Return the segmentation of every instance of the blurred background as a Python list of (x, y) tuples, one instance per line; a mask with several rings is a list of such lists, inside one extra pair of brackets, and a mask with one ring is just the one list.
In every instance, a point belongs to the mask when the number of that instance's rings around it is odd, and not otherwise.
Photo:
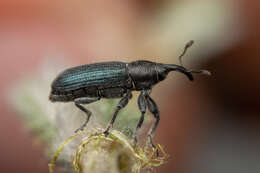
[(166, 63), (178, 63), (178, 58), (188, 40), (195, 40), (195, 44), (188, 52), (183, 60), (186, 68), (206, 69), (212, 71), (212, 76), (195, 76), (195, 82), (188, 81), (182, 74), (171, 73), (168, 78), (153, 89), (152, 97), (158, 104), (161, 114), (161, 121), (155, 136), (155, 142), (162, 144), (170, 155), (169, 162), (156, 170), (160, 172), (191, 173), (219, 173), (260, 172), (260, 122), (259, 115), (260, 95), (259, 68), (260, 16), (260, 2), (256, 0), (122, 0), (80, 0), (76, 1), (16, 0), (0, 0), (0, 9), (0, 115), (0, 168), (1, 172), (13, 173), (18, 172), (34, 172), (43, 173), (48, 172), (48, 159), (44, 153), (45, 144), (35, 140), (35, 136), (26, 128), (22, 119), (14, 108), (8, 104), (7, 100), (9, 89), (28, 76), (35, 73), (46, 60), (50, 64), (58, 57), (74, 66), (88, 63), (113, 60), (128, 61), (143, 59)]

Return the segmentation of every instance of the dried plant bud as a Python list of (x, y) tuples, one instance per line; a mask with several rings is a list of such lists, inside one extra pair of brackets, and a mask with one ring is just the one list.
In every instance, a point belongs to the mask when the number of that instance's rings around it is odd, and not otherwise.
[[(77, 145), (75, 149), (75, 154), (73, 158), (73, 166), (76, 172), (81, 173), (95, 172), (96, 173), (138, 173), (142, 170), (147, 170), (150, 168), (156, 167), (162, 165), (167, 157), (168, 157), (163, 148), (159, 145), (157, 145), (155, 150), (149, 151), (139, 146), (133, 147), (132, 141), (122, 133), (116, 130), (112, 130), (110, 134), (106, 137), (101, 131), (99, 132), (95, 131), (91, 132), (82, 132), (70, 137), (66, 140), (63, 143), (56, 152), (52, 162), (49, 166), (50, 166), (50, 172), (53, 173), (53, 169), (59, 156), (64, 148), (77, 136), (81, 136), (82, 139), (80, 144)], [(163, 156), (156, 156), (157, 150)]]

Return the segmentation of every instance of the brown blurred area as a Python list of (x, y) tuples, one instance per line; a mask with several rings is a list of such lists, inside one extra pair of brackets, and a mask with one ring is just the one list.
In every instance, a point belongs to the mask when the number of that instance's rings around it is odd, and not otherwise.
[[(0, 103), (1, 114), (0, 119), (0, 135), (1, 139), (0, 146), (0, 171), (9, 173), (20, 172), (48, 172), (48, 160), (44, 154), (44, 145), (36, 141), (34, 136), (28, 132), (21, 119), (17, 116), (15, 111), (7, 104), (6, 97), (8, 88), (37, 69), (45, 57), (57, 54), (76, 65), (99, 61), (120, 60), (129, 61), (134, 60), (127, 57), (135, 57), (145, 56), (147, 52), (161, 52), (143, 44), (148, 42), (142, 41), (149, 37), (149, 27), (155, 17), (167, 9), (169, 3), (181, 3), (181, 1), (163, 0), (165, 1), (129, 0), (122, 1), (118, 0), (79, 1), (75, 2), (67, 1), (41, 1), (25, 0), (21, 1), (15, 0), (8, 1), (2, 0), (0, 4), (0, 86), (1, 90)], [(165, 82), (154, 88), (153, 98), (157, 101), (161, 114), (161, 121), (155, 136), (155, 141), (163, 145), (171, 156), (168, 163), (158, 168), (158, 172), (177, 172), (181, 173), (204, 172), (259, 172), (260, 168), (258, 166), (260, 137), (259, 133), (260, 123), (259, 115), (260, 95), (259, 69), (260, 62), (259, 58), (260, 26), (260, 2), (255, 0), (230, 1), (238, 6), (240, 26), (245, 28), (243, 37), (226, 48), (216, 52), (205, 54), (204, 60), (199, 66), (212, 72), (212, 77), (196, 76), (196, 80), (192, 83), (183, 79), (179, 74), (177, 79), (170, 76)], [(177, 88), (172, 89), (176, 82), (180, 82)], [(206, 51), (204, 46), (198, 49)], [(187, 4), (193, 0), (185, 0)], [(233, 28), (234, 32), (240, 28)], [(210, 46), (214, 47), (214, 41)]]

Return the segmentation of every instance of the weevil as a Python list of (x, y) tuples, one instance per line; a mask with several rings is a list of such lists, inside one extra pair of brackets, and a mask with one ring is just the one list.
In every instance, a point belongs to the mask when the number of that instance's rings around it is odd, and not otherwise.
[(58, 75), (51, 85), (51, 92), (49, 98), (52, 102), (74, 102), (76, 106), (86, 114), (86, 119), (82, 126), (76, 130), (76, 132), (85, 128), (91, 116), (91, 112), (81, 105), (88, 104), (98, 101), (102, 98), (121, 98), (115, 110), (112, 119), (103, 134), (108, 135), (120, 110), (124, 108), (132, 97), (131, 91), (140, 91), (140, 94), (138, 98), (138, 105), (141, 115), (136, 127), (134, 138), (135, 144), (137, 143), (137, 132), (142, 126), (147, 108), (154, 115), (155, 120), (148, 135), (152, 146), (155, 147), (153, 143), (152, 138), (160, 120), (160, 115), (159, 110), (154, 100), (150, 96), (153, 86), (162, 81), (166, 78), (169, 72), (174, 71), (180, 72), (186, 75), (188, 79), (192, 81), (193, 77), (192, 73), (196, 73), (210, 75), (209, 71), (205, 70), (189, 70), (184, 67), (182, 63), (182, 58), (185, 54), (186, 50), (193, 44), (193, 41), (189, 41), (186, 45), (182, 53), (179, 57), (180, 65), (170, 64), (165, 64), (142, 60), (135, 61), (128, 63), (115, 61), (90, 64), (70, 68)]

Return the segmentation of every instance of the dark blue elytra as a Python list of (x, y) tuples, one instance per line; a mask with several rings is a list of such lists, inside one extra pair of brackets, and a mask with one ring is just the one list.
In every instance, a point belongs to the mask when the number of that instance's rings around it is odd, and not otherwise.
[[(127, 64), (123, 62), (103, 62), (101, 63), (89, 64), (71, 68), (66, 70), (60, 74), (55, 79), (52, 84), (52, 90), (50, 96), (50, 100), (54, 102), (57, 101), (72, 101), (78, 98), (83, 97), (101, 97), (106, 98), (121, 97), (131, 85), (129, 78), (128, 72), (126, 68)], [(118, 87), (124, 87), (123, 93), (119, 94), (115, 93), (107, 94), (107, 90), (110, 89), (113, 93), (114, 89), (119, 90)], [(121, 88), (120, 92), (122, 92)]]
[(93, 86), (114, 85), (116, 86), (119, 83), (123, 81), (128, 77), (126, 69), (126, 64), (122, 62), (102, 62), (104, 63), (99, 63), (84, 65), (68, 69), (60, 74), (54, 81), (52, 84), (52, 88), (58, 91), (67, 91), (76, 90), (87, 86), (89, 87)]

